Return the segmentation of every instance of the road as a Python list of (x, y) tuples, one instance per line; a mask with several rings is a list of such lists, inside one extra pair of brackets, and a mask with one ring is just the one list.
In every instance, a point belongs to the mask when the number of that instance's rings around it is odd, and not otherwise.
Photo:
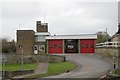
[(99, 78), (105, 75), (108, 71), (108, 70), (112, 69), (112, 64), (107, 61), (100, 56), (95, 54), (67, 54), (66, 56), (67, 60), (73, 62), (77, 64), (78, 66), (77, 68), (73, 70), (68, 73), (64, 73), (59, 75), (54, 76), (50, 76), (46, 78)]

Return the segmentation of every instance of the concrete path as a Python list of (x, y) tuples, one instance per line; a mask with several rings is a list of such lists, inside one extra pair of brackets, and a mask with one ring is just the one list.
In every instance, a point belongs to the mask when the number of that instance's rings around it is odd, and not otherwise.
[(34, 72), (34, 74), (40, 74), (47, 73), (48, 67), (48, 63), (47, 62), (45, 63), (39, 63), (37, 68)]
[(99, 78), (107, 73), (108, 70), (112, 69), (112, 65), (110, 63), (100, 56), (96, 54), (67, 54), (66, 56), (67, 60), (75, 63), (78, 65), (78, 68), (68, 73), (60, 74), (60, 75), (45, 77), (48, 78)]
[(23, 75), (12, 77), (15, 78), (28, 78), (26, 77), (31, 76), (39, 74), (47, 73), (49, 63), (45, 62), (47, 63), (38, 63), (38, 65), (37, 69), (34, 70), (34, 73)]

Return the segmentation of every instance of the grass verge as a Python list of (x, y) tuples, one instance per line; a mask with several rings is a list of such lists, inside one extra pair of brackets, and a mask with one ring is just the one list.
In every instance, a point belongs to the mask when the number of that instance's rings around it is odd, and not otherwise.
[(20, 65), (22, 64), (7, 64), (4, 66), (0, 65), (0, 67), (2, 70), (9, 71), (13, 71), (26, 70), (33, 70), (37, 68), (37, 63), (32, 63), (34, 64), (23, 64), (23, 66)]
[(120, 75), (120, 69), (117, 69), (115, 72), (115, 74)]
[(68, 71), (72, 70), (77, 66), (73, 63), (69, 62), (61, 62), (59, 63), (49, 63), (48, 70), (48, 72), (44, 74), (37, 75), (29, 76), (29, 78), (39, 78), (53, 75), (56, 75), (67, 72)]

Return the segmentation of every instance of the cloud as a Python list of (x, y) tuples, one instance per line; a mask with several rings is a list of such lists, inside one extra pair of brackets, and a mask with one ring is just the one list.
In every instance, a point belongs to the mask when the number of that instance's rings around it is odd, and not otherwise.
[(75, 16), (73, 15), (77, 16), (83, 13), (84, 11), (84, 9), (82, 8), (80, 9), (70, 9), (70, 10), (65, 12), (64, 15), (62, 12), (62, 15), (67, 16)]
[[(31, 0), (30, 2), (27, 2), (27, 0), (19, 2), (4, 2), (2, 5), (2, 24), (3, 36), (6, 37), (6, 36), (8, 37), (15, 38), (16, 35), (15, 34), (16, 30), (20, 27), (21, 29), (26, 28), (35, 30), (37, 20), (41, 20), (43, 22), (48, 22), (49, 27), (49, 31), (53, 34), (66, 34), (89, 33), (95, 33), (100, 30), (105, 30), (107, 27), (108, 29), (109, 34), (113, 34), (116, 32), (117, 26), (117, 9), (118, 11), (117, 3), (104, 2), (90, 2), (92, 3), (86, 2), (82, 2), (82, 3), (78, 0), (70, 0), (72, 1), (66, 0), (44, 0), (39, 0), (35, 1)], [(46, 15), (44, 18), (44, 14)], [(10, 28), (9, 30), (7, 29)], [(45, 18), (47, 19), (44, 19)]]

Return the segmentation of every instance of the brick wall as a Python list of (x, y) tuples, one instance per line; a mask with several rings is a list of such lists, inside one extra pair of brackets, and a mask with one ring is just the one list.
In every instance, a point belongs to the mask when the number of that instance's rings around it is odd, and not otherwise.
[(32, 30), (17, 30), (17, 49), (16, 54), (21, 54), (22, 52), (20, 48), (20, 45), (23, 49), (23, 51), (24, 55), (33, 54), (33, 47), (35, 42), (34, 35), (34, 31)]
[(95, 51), (95, 53), (99, 54), (103, 56), (111, 58), (115, 57), (117, 60), (118, 54), (118, 49), (116, 48), (96, 48)]
[[(43, 54), (40, 54), (36, 55), (24, 55), (23, 59), (23, 63), (26, 64), (40, 62), (62, 62), (66, 61), (66, 57), (65, 56), (55, 55)], [(7, 61), (6, 60), (5, 64), (17, 64), (15, 63), (20, 64), (21, 64), (21, 55), (6, 55)]]
[(48, 24), (46, 23), (41, 23), (41, 21), (37, 21), (36, 27), (36, 31), (39, 32), (48, 32)]

